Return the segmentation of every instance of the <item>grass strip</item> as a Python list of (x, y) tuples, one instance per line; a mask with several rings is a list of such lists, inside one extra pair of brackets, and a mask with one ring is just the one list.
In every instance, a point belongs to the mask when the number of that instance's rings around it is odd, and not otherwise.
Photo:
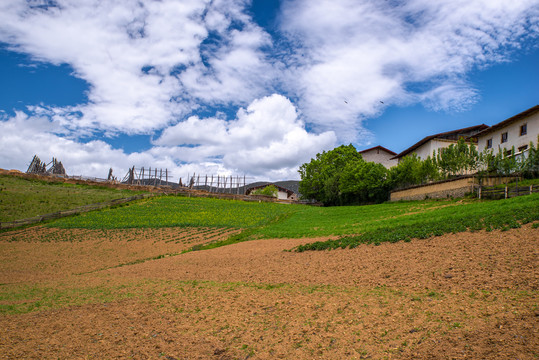
[(338, 239), (312, 243), (298, 246), (294, 249), (299, 252), (311, 250), (324, 250), (340, 248), (353, 248), (361, 244), (369, 243), (378, 244), (386, 242), (408, 241), (413, 238), (423, 239), (448, 233), (454, 233), (466, 231), (476, 231), (484, 229), (488, 231), (495, 229), (507, 230), (511, 228), (517, 228), (524, 224), (539, 221), (539, 193), (527, 196), (505, 200), (475, 202), (463, 205), (445, 207), (404, 217), (397, 218), (386, 221), (376, 227), (368, 229), (359, 235), (345, 236)]

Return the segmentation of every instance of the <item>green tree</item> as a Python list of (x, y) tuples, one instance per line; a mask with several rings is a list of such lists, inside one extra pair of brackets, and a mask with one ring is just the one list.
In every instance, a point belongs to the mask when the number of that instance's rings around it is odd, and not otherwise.
[(421, 159), (414, 152), (413, 154), (406, 156), (401, 160), (397, 166), (392, 167), (389, 171), (389, 182), (392, 188), (400, 188), (414, 185), (421, 184), (424, 180), (421, 173), (422, 163)]
[(361, 156), (352, 144), (346, 146), (342, 145), (330, 151), (325, 151), (316, 155), (316, 158), (302, 165), (299, 170), (301, 178), (299, 185), (299, 191), (305, 199), (314, 199), (321, 202), (325, 205), (343, 205), (343, 199), (341, 192), (341, 177), (346, 166), (351, 166), (355, 163), (363, 161)]
[[(534, 146), (533, 142), (530, 142), (528, 152), (526, 157), (523, 161), (522, 168), (522, 173), (524, 177), (529, 178), (535, 178), (539, 177), (539, 148)], [(538, 146), (539, 144), (539, 135), (538, 137)]]
[(419, 169), (419, 176), (422, 180), (422, 183), (432, 181), (439, 180), (441, 176), (439, 172), (435, 157), (431, 158), (429, 155), (425, 160), (421, 162)]
[(452, 144), (446, 148), (441, 148), (436, 154), (436, 163), (440, 172), (447, 178), (448, 177), (460, 175), (476, 170), (478, 168), (479, 160), (479, 155), (474, 145), (466, 143), (465, 138), (460, 138), (456, 144)]
[(363, 203), (382, 202), (388, 200), (390, 185), (387, 178), (388, 171), (383, 165), (372, 162), (368, 162), (361, 160), (347, 165), (343, 171), (341, 185), (341, 195), (345, 203), (351, 204), (354, 203)]

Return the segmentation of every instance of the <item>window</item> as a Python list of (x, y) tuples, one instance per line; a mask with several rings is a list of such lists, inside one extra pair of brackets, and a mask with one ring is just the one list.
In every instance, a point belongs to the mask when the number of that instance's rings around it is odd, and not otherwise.
[(509, 150), (505, 149), (504, 150), (504, 156), (507, 157), (511, 156), (512, 155), (512, 151), (510, 148)]
[(492, 147), (492, 138), (488, 139), (487, 138), (486, 147), (487, 149), (491, 149)]
[(506, 132), (504, 133), (502, 133), (501, 136), (501, 143), (504, 143), (508, 141), (508, 133)]
[(518, 148), (518, 152), (521, 152), (519, 153), (526, 151), (528, 149), (528, 145), (523, 145), (525, 146), (522, 146)]
[(527, 133), (527, 124), (524, 124), (520, 126), (520, 136), (526, 135)]

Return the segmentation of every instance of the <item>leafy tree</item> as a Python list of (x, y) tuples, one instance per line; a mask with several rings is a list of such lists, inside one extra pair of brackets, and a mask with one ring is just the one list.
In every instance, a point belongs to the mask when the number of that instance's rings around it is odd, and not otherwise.
[(382, 165), (364, 161), (361, 156), (352, 145), (344, 146), (344, 145), (327, 152), (323, 152), (310, 162), (302, 165), (299, 171), (301, 176), (300, 191), (305, 198), (313, 198), (327, 205), (340, 205), (356, 203), (379, 202), (387, 200), (390, 187), (388, 181), (388, 170)]
[(439, 170), (446, 178), (452, 176), (461, 175), (467, 172), (476, 170), (478, 168), (479, 160), (479, 155), (474, 145), (465, 142), (464, 138), (460, 138), (456, 144), (451, 144), (449, 147), (440, 149), (436, 154), (436, 163)]
[(325, 205), (343, 205), (343, 200), (341, 193), (341, 177), (346, 166), (351, 166), (355, 163), (363, 161), (361, 156), (352, 144), (346, 146), (342, 145), (330, 151), (325, 151), (316, 155), (316, 158), (302, 165), (299, 170), (301, 178), (299, 185), (299, 191), (306, 199), (314, 199), (321, 202)]
[[(523, 161), (522, 166), (522, 173), (524, 177), (531, 178), (535, 178), (539, 177), (539, 148), (534, 146), (533, 142), (530, 142), (528, 151), (527, 156)], [(539, 134), (537, 143), (539, 144)]]
[(392, 188), (400, 188), (420, 184), (423, 182), (422, 173), (421, 174), (422, 163), (421, 159), (414, 152), (413, 155), (405, 156), (397, 166), (392, 167), (389, 171), (389, 182)]
[(425, 160), (421, 162), (419, 170), (419, 176), (422, 180), (421, 183), (425, 182), (439, 180), (441, 176), (437, 166), (436, 159), (429, 156)]
[(341, 185), (341, 195), (346, 203), (363, 203), (382, 202), (387, 200), (389, 195), (390, 187), (388, 180), (388, 171), (383, 165), (372, 162), (367, 162), (363, 160), (348, 164), (343, 171)]

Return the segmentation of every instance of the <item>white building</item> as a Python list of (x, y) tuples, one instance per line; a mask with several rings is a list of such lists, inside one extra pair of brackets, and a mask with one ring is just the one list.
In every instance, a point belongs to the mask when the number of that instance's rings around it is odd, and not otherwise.
[(473, 137), (477, 139), (478, 147), (478, 151), (482, 152), (486, 149), (492, 149), (494, 155), (501, 151), (509, 155), (514, 147), (516, 155), (523, 155), (528, 151), (530, 142), (537, 148), (539, 132), (539, 105), (535, 106), (516, 115), (492, 126), (480, 132)]
[(398, 161), (395, 159), (393, 159), (397, 154), (394, 152), (381, 146), (377, 146), (365, 150), (359, 151), (363, 159), (367, 162), (372, 162), (381, 164), (388, 169), (398, 164)]
[(277, 188), (277, 192), (276, 197), (280, 200), (290, 200), (295, 201), (299, 200), (300, 196), (299, 191), (299, 181), (293, 180), (288, 181), (270, 182), (259, 182), (247, 185), (246, 195), (251, 195), (253, 191), (263, 189), (268, 186), (272, 185)]
[[(404, 157), (415, 153), (421, 160), (425, 160), (428, 156), (432, 157), (434, 151), (438, 152), (439, 149), (448, 147), (452, 144), (456, 144), (461, 137), (467, 139), (488, 128), (488, 126), (484, 124), (474, 126), (465, 128), (427, 136), (418, 142), (394, 157), (399, 163)], [(468, 141), (474, 144), (474, 139)]]

